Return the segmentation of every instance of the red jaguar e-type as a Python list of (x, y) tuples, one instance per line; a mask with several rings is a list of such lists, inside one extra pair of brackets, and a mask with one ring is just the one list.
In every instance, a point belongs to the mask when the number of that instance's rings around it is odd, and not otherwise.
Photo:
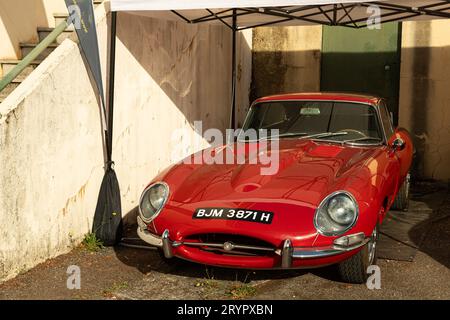
[[(165, 170), (144, 190), (140, 200), (138, 222), (138, 234), (145, 242), (158, 247), (165, 258), (176, 257), (207, 265), (245, 269), (310, 268), (336, 264), (343, 281), (361, 283), (367, 281), (367, 267), (376, 263), (378, 231), (389, 208), (406, 210), (408, 205), (409, 173), (413, 155), (413, 144), (407, 130), (393, 128), (390, 114), (383, 99), (370, 96), (346, 94), (304, 93), (266, 97), (257, 100), (251, 107), (241, 133), (253, 129), (257, 132), (263, 129), (277, 130), (277, 136), (261, 136), (254, 139), (237, 138), (236, 143), (246, 146), (233, 153), (246, 152), (245, 159), (249, 159), (257, 152), (277, 153), (278, 169), (273, 175), (262, 175), (259, 163), (209, 164), (183, 161)], [(262, 151), (257, 148), (262, 142), (271, 144), (276, 139), (278, 148)], [(212, 152), (219, 153), (227, 147), (213, 147)]]

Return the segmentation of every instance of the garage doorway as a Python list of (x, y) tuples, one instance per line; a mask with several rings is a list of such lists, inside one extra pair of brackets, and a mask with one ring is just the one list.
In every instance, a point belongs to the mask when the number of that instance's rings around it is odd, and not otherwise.
[(321, 69), (321, 91), (357, 92), (376, 95), (386, 98), (389, 108), (393, 115), (394, 124), (398, 125), (400, 69), (401, 35), (402, 27), (401, 23), (389, 23), (382, 25), (381, 29), (370, 30), (366, 28), (360, 29), (353, 29), (342, 27), (323, 26), (323, 35)]

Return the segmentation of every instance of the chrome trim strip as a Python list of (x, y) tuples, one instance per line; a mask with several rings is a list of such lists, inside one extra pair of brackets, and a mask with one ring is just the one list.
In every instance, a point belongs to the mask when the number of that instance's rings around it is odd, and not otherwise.
[(343, 252), (332, 249), (314, 250), (315, 249), (310, 250), (306, 249), (301, 249), (303, 250), (297, 250), (293, 252), (293, 258), (298, 259), (299, 259), (322, 258), (332, 256), (338, 254)]
[[(257, 99), (251, 104), (250, 108), (254, 106), (255, 105), (264, 103), (281, 102), (317, 102), (346, 103), (351, 103), (365, 105), (376, 107), (376, 104), (358, 101), (353, 101), (350, 99), (344, 99), (340, 100), (336, 99), (273, 99), (269, 99), (265, 101), (259, 101), (258, 103)], [(372, 98), (377, 98), (378, 100), (377, 96)], [(265, 97), (261, 98), (259, 99), (265, 99), (263, 98)], [(265, 98), (269, 98), (271, 97), (267, 97)]]
[[(379, 104), (384, 103), (384, 107), (389, 111), (387, 105), (387, 104), (382, 98), (381, 101), (380, 99), (375, 107), (377, 112), (378, 117), (378, 121), (381, 128), (384, 140), (384, 144), (387, 145), (390, 137), (388, 138), (386, 133), (386, 129), (382, 120), (381, 111), (380, 109), (381, 105)], [(393, 129), (395, 128), (391, 128)], [(392, 130), (394, 131), (396, 130)]]
[(362, 247), (367, 244), (370, 240), (370, 238), (366, 238), (365, 240), (358, 244), (350, 247), (345, 247), (334, 245), (329, 247), (315, 248), (294, 248), (294, 251), (292, 255), (293, 258), (303, 259), (320, 258), (328, 257), (355, 250)]
[[(197, 246), (205, 246), (219, 248), (225, 249), (225, 244), (219, 243), (196, 242), (195, 242), (181, 242), (180, 245)], [(233, 249), (240, 249), (255, 250), (273, 252), (275, 251), (275, 248), (271, 248), (256, 246), (246, 245), (242, 245), (234, 244), (233, 242)]]

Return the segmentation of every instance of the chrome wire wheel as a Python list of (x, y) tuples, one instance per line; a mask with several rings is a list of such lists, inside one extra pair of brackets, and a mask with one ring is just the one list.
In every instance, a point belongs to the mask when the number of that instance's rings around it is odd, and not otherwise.
[(372, 265), (374, 263), (376, 254), (376, 249), (378, 237), (378, 232), (377, 227), (375, 227), (368, 243), (368, 259), (369, 265)]

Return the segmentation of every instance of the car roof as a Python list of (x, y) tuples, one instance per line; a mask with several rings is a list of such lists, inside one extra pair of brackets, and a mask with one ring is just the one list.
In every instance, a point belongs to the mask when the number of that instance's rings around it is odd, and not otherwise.
[(342, 101), (358, 103), (377, 105), (381, 99), (380, 97), (369, 95), (360, 94), (344, 93), (320, 92), (310, 92), (308, 93), (297, 93), (283, 94), (268, 96), (260, 98), (255, 101), (257, 103), (275, 101), (303, 100), (336, 101)]

